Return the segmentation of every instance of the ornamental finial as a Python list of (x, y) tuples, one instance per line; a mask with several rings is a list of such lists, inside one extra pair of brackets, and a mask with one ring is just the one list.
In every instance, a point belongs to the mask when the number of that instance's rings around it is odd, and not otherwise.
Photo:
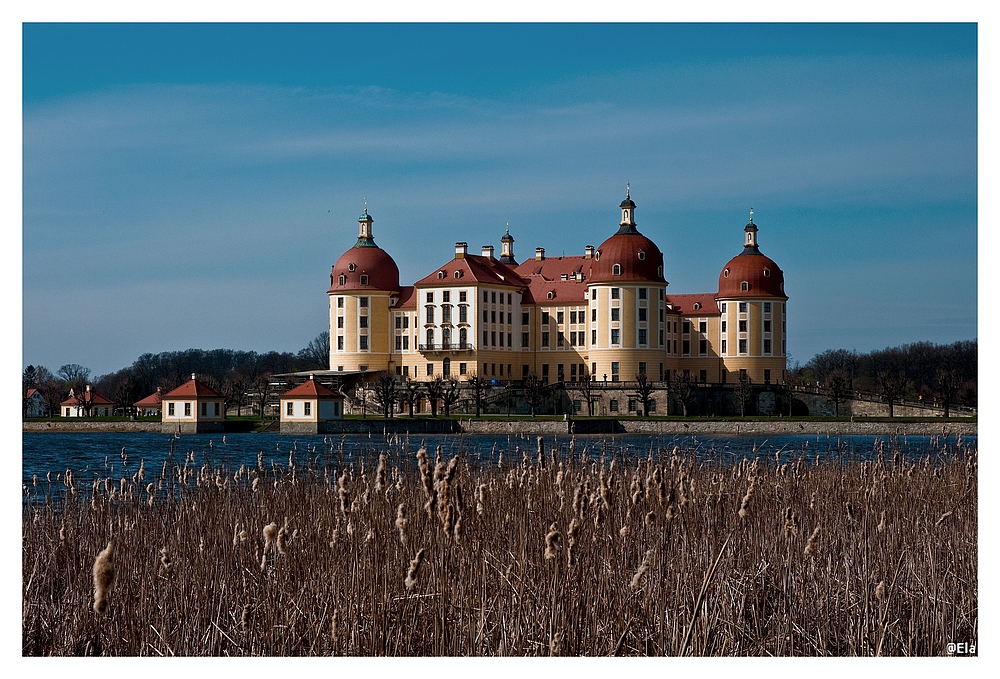
[(753, 216), (754, 212), (752, 206), (749, 211), (749, 220), (752, 225), (753, 222)]
[(630, 182), (627, 182), (627, 199), (631, 198), (630, 197)]

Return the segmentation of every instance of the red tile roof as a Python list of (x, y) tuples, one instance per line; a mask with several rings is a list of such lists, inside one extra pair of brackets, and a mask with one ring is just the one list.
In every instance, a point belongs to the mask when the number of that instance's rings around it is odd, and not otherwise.
[(330, 398), (330, 397), (343, 399), (344, 396), (332, 390), (314, 379), (309, 379), (303, 383), (289, 390), (282, 394), (281, 398), (301, 396), (313, 396)]
[(162, 396), (162, 398), (180, 398), (203, 397), (211, 397), (222, 398), (222, 395), (196, 379), (191, 379), (173, 390)]
[(134, 403), (133, 406), (140, 408), (148, 408), (161, 407), (162, 403), (162, 394), (158, 389), (156, 392)]
[[(719, 315), (720, 311), (716, 299), (716, 293), (696, 293), (692, 294), (670, 294), (666, 295), (666, 302), (674, 307), (674, 311), (683, 315), (704, 316)], [(699, 309), (694, 308), (696, 303), (700, 305)]]
[(395, 309), (416, 309), (416, 298), (414, 286), (402, 286), (398, 297), (393, 307)]
[[(430, 286), (446, 285), (451, 286), (465, 282), (475, 282), (496, 285), (518, 287), (525, 287), (528, 283), (520, 277), (513, 268), (496, 260), (481, 256), (467, 255), (462, 258), (455, 258), (443, 266), (439, 267), (431, 274), (416, 282), (415, 286), (425, 287)], [(460, 274), (458, 278), (454, 277), (457, 270)], [(443, 277), (438, 277), (441, 272), (445, 273)]]
[[(91, 390), (90, 395), (90, 401), (91, 405), (114, 405), (114, 403), (110, 400)], [(70, 406), (80, 405), (81, 403), (76, 395), (75, 395), (61, 402), (61, 405)], [(86, 392), (81, 392), (81, 395), (86, 394)]]
[[(516, 272), (524, 279), (528, 281), (529, 289), (523, 297), (523, 303), (548, 304), (574, 304), (586, 302), (587, 286), (593, 260), (580, 256), (562, 256), (542, 259), (541, 261), (534, 259), (527, 260), (516, 268)], [(574, 280), (572, 276), (583, 274), (583, 280)], [(548, 296), (550, 292), (554, 294), (550, 300)], [(561, 280), (565, 273), (567, 280)]]

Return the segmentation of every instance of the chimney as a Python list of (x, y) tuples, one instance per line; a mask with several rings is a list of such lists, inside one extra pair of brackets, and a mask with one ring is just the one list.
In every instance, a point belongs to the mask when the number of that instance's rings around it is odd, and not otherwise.
[(482, 256), (492, 260), (494, 259), (494, 247), (491, 245), (483, 245), (482, 248)]
[(585, 259), (589, 259), (593, 258), (594, 254), (594, 246), (590, 245), (587, 245), (585, 249)]
[(467, 242), (457, 242), (455, 245), (455, 259), (461, 259), (465, 258), (468, 252), (468, 246)]
[(193, 373), (191, 375), (191, 379), (193, 382), (196, 378), (196, 375), (197, 374)]
[(538, 247), (535, 251), (535, 260), (540, 261), (544, 260), (544, 256), (545, 252), (544, 248)]
[(564, 273), (562, 274), (561, 275), (561, 280), (563, 281), (567, 281), (568, 279), (568, 274)]

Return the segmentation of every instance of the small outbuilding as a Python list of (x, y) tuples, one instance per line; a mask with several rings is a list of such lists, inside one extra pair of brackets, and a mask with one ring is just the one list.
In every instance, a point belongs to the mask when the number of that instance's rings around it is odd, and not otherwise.
[(79, 394), (75, 394), (72, 388), (69, 393), (69, 397), (61, 403), (61, 413), (63, 417), (107, 417), (113, 414), (114, 403), (110, 400), (92, 390), (89, 384)]
[(162, 412), (162, 395), (161, 390), (158, 386), (156, 392), (138, 401), (133, 404), (139, 416), (161, 416)]
[(331, 431), (330, 423), (342, 419), (343, 415), (344, 396), (336, 392), (315, 380), (311, 374), (308, 380), (284, 393), (280, 398), (280, 433), (307, 434), (327, 433)]
[(212, 388), (196, 379), (196, 375), (192, 374), (189, 381), (162, 396), (161, 412), (162, 433), (214, 433), (223, 431), (225, 416), (224, 397)]

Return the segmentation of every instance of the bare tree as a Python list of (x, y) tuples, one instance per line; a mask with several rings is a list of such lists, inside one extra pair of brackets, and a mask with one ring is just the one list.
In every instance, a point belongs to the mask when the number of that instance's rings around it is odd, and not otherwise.
[(229, 373), (223, 381), (221, 391), (228, 407), (235, 405), (237, 417), (241, 416), (242, 409), (250, 383), (245, 374), (242, 370), (237, 369)]
[(78, 364), (68, 364), (60, 367), (56, 375), (65, 382), (67, 388), (81, 388), (85, 386), (90, 379), (91, 370)]
[(443, 387), (441, 395), (443, 411), (446, 418), (451, 415), (451, 407), (459, 401), (461, 394), (461, 389), (458, 381), (453, 377), (443, 381)]
[(306, 347), (299, 351), (298, 358), (303, 361), (303, 370), (317, 369), (328, 370), (330, 358), (330, 335), (328, 331), (323, 331), (314, 339), (310, 341)]
[(746, 415), (746, 407), (752, 395), (752, 388), (751, 390), (752, 380), (744, 369), (739, 372), (739, 378), (735, 390), (736, 399), (740, 408), (741, 417)]
[(37, 369), (32, 365), (28, 365), (24, 370), (22, 374), (22, 418), (26, 418), (29, 404), (28, 393), (30, 390), (36, 388), (38, 384), (38, 376)]
[(472, 391), (475, 408), (475, 413), (476, 417), (480, 417), (485, 403), (485, 399), (489, 388), (489, 379), (472, 374), (467, 381), (468, 388)]
[(424, 383), (424, 388), (428, 398), (431, 408), (432, 417), (437, 417), (438, 401), (441, 398), (445, 388), (443, 379), (439, 376), (432, 380)]
[(523, 381), (523, 390), (525, 399), (528, 403), (532, 417), (536, 416), (536, 412), (544, 386), (537, 374), (531, 373)]
[(827, 372), (824, 384), (827, 391), (827, 401), (835, 404), (835, 416), (839, 418), (839, 405), (849, 400), (850, 392), (847, 375), (842, 368), (833, 368)]
[(692, 401), (694, 393), (694, 385), (689, 372), (679, 373), (675, 371), (675, 382), (674, 392), (677, 400), (681, 403), (683, 416), (687, 417), (689, 405)]
[(376, 380), (374, 390), (374, 398), (376, 403), (382, 412), (384, 417), (388, 418), (392, 417), (392, 413), (396, 398), (397, 387), (397, 383), (394, 377), (385, 372)]
[(409, 411), (409, 415), (412, 419), (414, 415), (414, 408), (420, 397), (421, 393), (421, 388), (420, 383), (411, 379), (407, 376), (398, 387), (398, 392), (403, 401), (407, 404)]
[(950, 417), (950, 408), (963, 385), (958, 370), (950, 366), (938, 366), (936, 373), (936, 385), (935, 394), (941, 401), (944, 411), (944, 418)]
[(585, 372), (581, 377), (581, 381), (577, 383), (575, 390), (586, 403), (588, 416), (594, 416), (594, 407), (596, 390), (595, 388), (596, 384), (593, 380), (591, 375)]
[(655, 389), (654, 384), (650, 381), (645, 373), (640, 373), (636, 375), (636, 395), (638, 399), (642, 404), (643, 411), (642, 415), (648, 417), (649, 413), (649, 405), (651, 401), (651, 396)]

